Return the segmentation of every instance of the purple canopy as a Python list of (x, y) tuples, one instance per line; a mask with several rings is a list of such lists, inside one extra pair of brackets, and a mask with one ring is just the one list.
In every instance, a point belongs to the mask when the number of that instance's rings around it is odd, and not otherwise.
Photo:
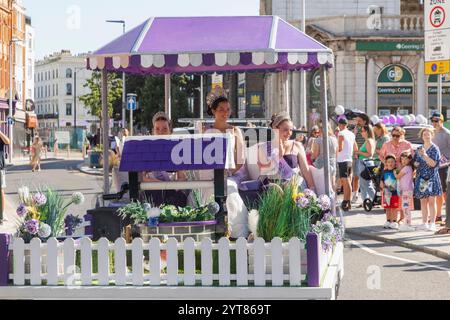
[(103, 47), (88, 57), (88, 67), (93, 70), (117, 71), (138, 74), (205, 73), (246, 72), (252, 71), (273, 72), (288, 70), (312, 70), (324, 65), (331, 68), (334, 58), (331, 50), (278, 17), (274, 16), (251, 16), (247, 17), (199, 17), (151, 18), (132, 30)]

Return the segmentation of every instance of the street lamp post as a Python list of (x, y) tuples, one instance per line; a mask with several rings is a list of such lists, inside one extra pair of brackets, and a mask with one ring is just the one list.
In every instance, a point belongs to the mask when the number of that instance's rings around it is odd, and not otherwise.
[[(21, 39), (13, 38), (12, 38), (9, 44), (9, 48), (10, 68), (10, 74), (9, 103), (9, 118), (12, 119), (13, 117), (13, 72), (14, 74), (13, 67), (13, 44), (21, 41), (19, 40)], [(9, 121), (8, 122), (8, 136), (10, 141), (9, 150), (9, 163), (12, 164), (13, 152), (13, 125), (11, 120)]]
[[(126, 78), (125, 71), (122, 75), (123, 90), (122, 97), (122, 128), (126, 128)], [(126, 32), (126, 22), (123, 20), (106, 20), (106, 22), (111, 23), (117, 23), (122, 24), (123, 28), (123, 34), (127, 33)]]
[(75, 66), (74, 71), (74, 91), (73, 89), (74, 97), (74, 134), (76, 146), (78, 146), (77, 133), (77, 75), (78, 71), (86, 69), (84, 68), (76, 68)]

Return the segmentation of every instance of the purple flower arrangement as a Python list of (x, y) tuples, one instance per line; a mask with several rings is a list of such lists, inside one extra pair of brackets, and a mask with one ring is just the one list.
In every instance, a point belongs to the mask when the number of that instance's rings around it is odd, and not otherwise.
[(71, 214), (69, 215), (67, 215), (64, 221), (65, 227), (65, 232), (67, 236), (72, 236), (76, 229), (83, 223), (83, 219), (82, 219)]
[(340, 219), (336, 216), (330, 213), (326, 213), (321, 220), (312, 226), (312, 232), (317, 233), (315, 234), (321, 235), (322, 241), (322, 246), (324, 251), (327, 252), (333, 249), (334, 246), (339, 242), (343, 241), (344, 235), (344, 229)]
[(19, 196), (21, 203), (15, 212), (21, 221), (17, 236), (23, 239), (27, 244), (34, 238), (38, 238), (44, 241), (51, 237), (59, 236), (66, 229), (72, 232), (76, 227), (82, 223), (82, 220), (71, 216), (65, 218), (68, 207), (72, 204), (78, 205), (84, 203), (84, 195), (80, 193), (74, 193), (69, 201), (64, 202), (61, 194), (50, 188), (44, 189), (35, 193), (30, 193), (28, 187), (19, 188)]

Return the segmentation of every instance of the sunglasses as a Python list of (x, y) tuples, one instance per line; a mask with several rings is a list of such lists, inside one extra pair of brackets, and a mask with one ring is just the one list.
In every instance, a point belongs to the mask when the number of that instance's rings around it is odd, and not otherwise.
[(400, 138), (401, 136), (402, 135), (394, 134), (391, 136), (394, 138)]
[(434, 119), (430, 121), (433, 123), (438, 123), (441, 121), (439, 120)]

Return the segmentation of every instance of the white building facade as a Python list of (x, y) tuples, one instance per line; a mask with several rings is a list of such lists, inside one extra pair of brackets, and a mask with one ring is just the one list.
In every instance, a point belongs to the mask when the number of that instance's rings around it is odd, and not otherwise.
[[(70, 127), (85, 128), (91, 128), (92, 124), (100, 123), (98, 117), (92, 116), (79, 99), (79, 97), (89, 93), (89, 89), (84, 87), (87, 81), (92, 75), (92, 71), (86, 69), (86, 55), (80, 55), (74, 56), (68, 51), (64, 50), (58, 53), (55, 53), (41, 60), (36, 62), (35, 81), (35, 97), (36, 111), (39, 121), (39, 128), (53, 128)], [(76, 89), (74, 86), (76, 81)]]
[[(423, 42), (423, 8), (420, 0), (306, 0), (306, 33), (332, 49), (335, 55), (334, 67), (328, 72), (328, 100), (331, 111), (337, 105), (342, 105), (347, 108), (365, 111), (370, 115), (406, 114), (410, 113), (427, 115), (435, 109), (436, 91), (436, 79), (424, 77)], [(291, 102), (289, 108), (295, 124), (303, 123), (306, 116), (309, 124), (319, 117), (317, 113), (321, 108), (318, 87), (321, 82), (318, 73), (307, 73), (305, 93), (302, 89), (300, 75), (295, 72), (290, 74)], [(300, 29), (302, 16), (302, 0), (261, 0), (262, 14), (278, 15)], [(279, 110), (284, 100), (282, 87), (283, 81), (281, 74), (266, 75), (265, 93), (268, 115)], [(450, 117), (450, 78), (447, 91), (444, 88), (444, 105), (448, 104)], [(300, 107), (306, 96), (307, 115), (301, 114)]]
[(31, 100), (34, 101), (34, 88), (35, 86), (34, 81), (35, 75), (34, 77), (35, 71), (35, 30), (31, 23), (31, 18), (27, 17), (26, 19), (25, 36), (26, 47), (25, 60), (26, 65), (25, 72), (26, 82), (25, 101)]

